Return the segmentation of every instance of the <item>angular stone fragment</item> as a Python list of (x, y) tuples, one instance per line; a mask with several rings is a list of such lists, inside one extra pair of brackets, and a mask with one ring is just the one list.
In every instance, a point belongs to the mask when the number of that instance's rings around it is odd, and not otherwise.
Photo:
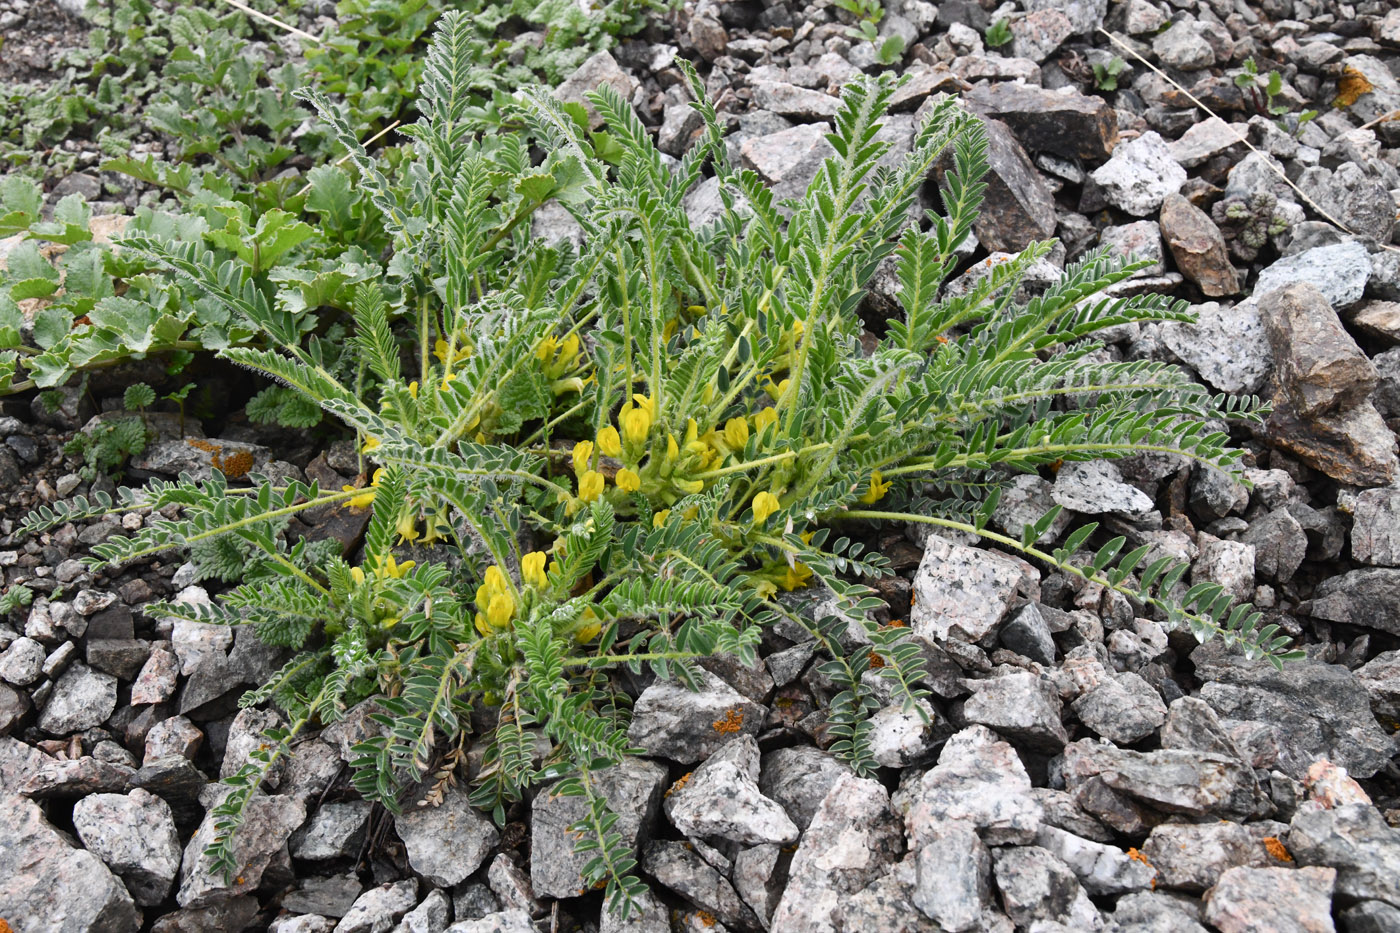
[(1037, 63), (1042, 62), (1055, 52), (1075, 31), (1073, 24), (1060, 9), (1044, 9), (1013, 19), (1010, 24), (1012, 36), (1012, 54), (1017, 58), (1028, 59)]
[(1137, 138), (1117, 146), (1111, 159), (1092, 173), (1092, 177), (1109, 203), (1134, 216), (1145, 217), (1157, 212), (1167, 195), (1178, 191), (1187, 178), (1187, 173), (1172, 157), (1169, 147), (1158, 133), (1150, 131)]
[(1058, 222), (1053, 198), (1025, 151), (1005, 124), (996, 120), (984, 120), (987, 135), (989, 171), (983, 180), (988, 186), (974, 230), (980, 242), (989, 250), (1013, 253), (1021, 251), (1032, 242), (1052, 237)]
[(1087, 739), (1066, 745), (1064, 766), (1067, 786), (1072, 790), (1092, 778), (1099, 777), (1108, 788), (1164, 813), (1177, 813), (1194, 817), (1216, 817), (1230, 819), (1246, 819), (1267, 814), (1271, 807), (1251, 768), (1236, 759), (1217, 754), (1166, 749), (1150, 752), (1124, 750), (1108, 745), (1097, 745)]
[(994, 873), (1006, 912), (1020, 929), (1030, 928), (1035, 923), (1048, 921), (1079, 931), (1093, 931), (1102, 929), (1102, 919), (1072, 871), (1059, 859), (1039, 846), (1001, 848), (994, 851)]
[(1152, 499), (1134, 486), (1123, 481), (1121, 472), (1116, 465), (1108, 461), (1097, 460), (1067, 463), (1058, 471), (1052, 491), (1054, 501), (1067, 509), (1087, 514), (1113, 513), (1139, 515), (1152, 510)]
[(1336, 871), (1337, 892), (1349, 898), (1380, 900), (1400, 908), (1400, 831), (1389, 825), (1373, 805), (1353, 802), (1330, 810), (1303, 806), (1294, 817), (1288, 839), (1289, 850), (1300, 865), (1323, 866)]
[(1371, 274), (1371, 262), (1365, 247), (1357, 241), (1348, 241), (1334, 245), (1320, 246), (1278, 259), (1260, 273), (1256, 282), (1254, 294), (1262, 298), (1274, 290), (1298, 283), (1311, 284), (1334, 310), (1341, 311), (1355, 304), (1362, 298), (1366, 284)]
[(1212, 116), (1189, 127), (1185, 133), (1170, 145), (1173, 158), (1185, 168), (1193, 168), (1218, 156), (1242, 154), (1247, 148), (1243, 140), (1248, 139), (1248, 128), (1242, 125), (1237, 129), (1219, 118)]
[(1400, 651), (1387, 651), (1380, 654), (1355, 671), (1355, 675), (1368, 693), (1373, 713), (1383, 722), (1400, 725)]
[(849, 767), (822, 750), (808, 745), (773, 750), (763, 756), (759, 787), (765, 796), (779, 802), (799, 829), (805, 830), (826, 795), (841, 776), (852, 773)]
[(342, 802), (324, 803), (316, 811), (303, 829), (291, 838), (290, 853), (297, 858), (313, 861), (347, 857), (356, 855), (363, 841), (363, 835), (373, 807), (369, 801), (352, 800)]
[(966, 105), (977, 114), (1004, 122), (1026, 149), (1032, 152), (1049, 152), (1068, 158), (1079, 158), (1097, 162), (1108, 158), (1118, 142), (1118, 124), (1116, 111), (1101, 97), (1081, 94), (1069, 87), (1053, 91), (1029, 84), (1014, 82), (995, 82), (977, 86), (963, 96)]
[(953, 544), (934, 534), (926, 539), (924, 553), (913, 582), (914, 603), (909, 617), (913, 633), (936, 643), (944, 643), (951, 639), (972, 643), (979, 642), (993, 632), (1009, 608), (1024, 575), (1023, 565), (1009, 557), (990, 551)]
[(0, 794), (0, 908), (0, 914), (14, 930), (26, 933), (66, 933), (72, 931), (134, 930), (140, 927), (135, 905), (124, 887), (94, 853), (75, 847), (69, 839), (48, 823), (38, 805), (21, 797)]
[(1023, 742), (1034, 749), (1050, 752), (1057, 751), (1069, 740), (1061, 719), (1061, 702), (1052, 682), (1033, 673), (1020, 671), (984, 680), (970, 680), (965, 683), (975, 692), (965, 703), (963, 713), (968, 722), (984, 725), (1013, 740)]
[[(593, 853), (576, 853), (567, 828), (587, 815), (587, 798), (559, 796), (544, 788), (533, 800), (531, 815), (531, 882), (538, 897), (575, 897), (585, 888), (582, 872)], [(614, 829), (634, 852), (650, 830), (661, 801), (667, 774), (666, 768), (659, 763), (629, 758), (618, 765), (593, 773), (597, 788), (619, 819)]]
[(1393, 344), (1400, 344), (1400, 302), (1388, 301), (1365, 301), (1355, 307), (1350, 318), (1351, 323), (1364, 332)]
[(700, 679), (698, 690), (692, 691), (681, 685), (667, 681), (658, 681), (645, 690), (635, 704), (628, 736), (632, 743), (649, 754), (663, 756), (686, 764), (698, 762), (712, 755), (740, 733), (754, 735), (759, 731), (767, 711), (738, 692), (717, 676), (708, 674)]
[(989, 845), (1024, 844), (1033, 840), (1041, 824), (1043, 809), (1031, 794), (1031, 781), (1016, 751), (984, 726), (972, 726), (954, 735), (944, 746), (936, 766), (900, 790), (895, 803), (903, 814), (911, 849), (917, 850), (937, 834), (939, 827), (950, 820), (963, 820), (974, 827)]
[(1352, 557), (1360, 563), (1390, 567), (1400, 567), (1400, 489), (1389, 487), (1366, 490), (1359, 494), (1353, 507), (1353, 523), (1351, 541)]
[(681, 842), (655, 840), (644, 846), (642, 866), (656, 881), (674, 891), (699, 908), (710, 913), (722, 923), (745, 929), (754, 927), (757, 923), (755, 915), (739, 896), (729, 881), (695, 851), (693, 847)]
[(1206, 919), (1222, 933), (1333, 933), (1332, 893), (1337, 873), (1331, 869), (1309, 868), (1233, 868), (1226, 872), (1206, 897)]
[(912, 900), (921, 911), (950, 933), (961, 933), (975, 928), (981, 916), (990, 903), (990, 852), (971, 824), (956, 819), (931, 828), (917, 852), (917, 881)]
[(471, 806), (466, 789), (459, 786), (448, 789), (440, 805), (409, 808), (395, 818), (395, 829), (404, 843), (409, 863), (414, 870), (433, 884), (444, 887), (460, 883), (479, 868), (499, 839), (499, 834), (490, 819)]
[(1353, 408), (1368, 397), (1377, 384), (1378, 375), (1375, 368), (1347, 332), (1321, 292), (1310, 284), (1300, 282), (1263, 294), (1258, 303), (1274, 358), (1279, 385), (1287, 395), (1293, 411), (1307, 417)]
[(1162, 725), (1166, 718), (1167, 708), (1159, 693), (1140, 676), (1130, 671), (1110, 677), (1074, 701), (1072, 707), (1082, 723), (1099, 735), (1119, 744), (1131, 744), (1149, 735)]
[(1265, 578), (1285, 583), (1291, 579), (1306, 555), (1307, 543), (1306, 534), (1302, 526), (1287, 508), (1279, 508), (1252, 521), (1241, 540), (1255, 549), (1254, 565), (1257, 572)]
[(588, 100), (586, 94), (594, 91), (604, 84), (608, 85), (625, 100), (630, 100), (636, 88), (636, 81), (629, 73), (621, 68), (610, 52), (603, 50), (594, 54), (584, 61), (555, 91), (555, 96), (563, 102), (581, 104), (588, 113), (590, 128), (596, 130), (603, 126), (603, 119)]
[(1172, 193), (1165, 197), (1159, 218), (1163, 236), (1179, 271), (1208, 297), (1219, 297), (1237, 294), (1240, 288), (1238, 276), (1231, 262), (1223, 236), (1211, 217), (1180, 194)]
[(291, 833), (300, 826), (306, 815), (305, 806), (299, 801), (283, 796), (254, 796), (245, 809), (245, 819), (232, 840), (234, 872), (228, 877), (205, 852), (216, 832), (212, 810), (186, 845), (183, 855), (177, 900), (182, 907), (194, 909), (207, 907), (257, 889), (264, 873), (276, 858), (287, 859), (286, 844)]
[(745, 140), (741, 148), (743, 166), (754, 170), (773, 188), (775, 200), (801, 197), (816, 174), (825, 158), (836, 154), (825, 137), (830, 128), (827, 124), (803, 124), (777, 132)]
[(888, 792), (876, 781), (843, 774), (826, 796), (801, 840), (790, 869), (788, 886), (774, 913), (771, 930), (801, 930), (816, 933), (835, 933), (834, 915), (845, 897), (858, 891), (881, 875), (903, 852), (903, 840), (898, 820), (891, 811)]
[(673, 788), (664, 803), (664, 809), (674, 825), (686, 836), (707, 838), (716, 837), (747, 845), (770, 844), (785, 845), (797, 840), (799, 831), (779, 804), (763, 796), (757, 784), (759, 773), (759, 752), (756, 739), (746, 735), (732, 741), (697, 768), (681, 786)]
[(836, 116), (841, 106), (838, 98), (819, 91), (800, 87), (781, 81), (757, 80), (752, 83), (753, 101), (763, 109), (783, 116), (806, 120), (829, 120)]
[(1194, 324), (1168, 322), (1161, 327), (1162, 336), (1169, 349), (1218, 391), (1252, 393), (1260, 390), (1272, 366), (1272, 355), (1257, 306), (1253, 301), (1246, 301), (1230, 307), (1212, 301), (1192, 306), (1191, 311), (1198, 316)]
[(1226, 870), (1236, 867), (1261, 864), (1262, 846), (1239, 822), (1215, 821), (1210, 823), (1192, 824), (1169, 822), (1154, 827), (1142, 850), (1148, 861), (1157, 871), (1158, 882), (1163, 886), (1193, 892), (1201, 892), (1212, 886)]
[(1349, 410), (1307, 418), (1300, 416), (1286, 404), (1278, 404), (1266, 423), (1264, 434), (1272, 445), (1292, 454), (1309, 466), (1343, 483), (1360, 486), (1386, 485), (1392, 481), (1397, 471), (1396, 438), (1373, 404), (1367, 401)]
[(1290, 662), (1281, 673), (1264, 661), (1249, 661), (1229, 655), (1214, 661), (1204, 645), (1193, 654), (1198, 676), (1204, 681), (1199, 697), (1213, 707), (1220, 716), (1231, 719), (1287, 724), (1282, 732), (1278, 770), (1300, 780), (1316, 757), (1324, 757), (1346, 768), (1352, 775), (1363, 779), (1376, 773), (1396, 752), (1395, 742), (1378, 727), (1371, 713), (1367, 693), (1353, 674), (1343, 666), (1308, 660)]
[(117, 682), (115, 677), (95, 671), (83, 664), (74, 664), (59, 679), (38, 720), (39, 727), (52, 735), (63, 736), (99, 725), (112, 715), (117, 702)]
[(355, 901), (335, 928), (336, 933), (374, 933), (378, 931), (392, 929), (394, 923), (417, 903), (417, 881), (411, 878), (396, 882), (383, 884), (365, 891)]

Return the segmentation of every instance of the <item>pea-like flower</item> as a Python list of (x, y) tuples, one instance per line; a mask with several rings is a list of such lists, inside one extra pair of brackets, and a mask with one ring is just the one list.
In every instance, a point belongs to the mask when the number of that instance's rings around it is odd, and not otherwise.
[(606, 425), (597, 433), (597, 447), (604, 456), (617, 457), (621, 455), (621, 441), (617, 428), (611, 425)]
[(591, 502), (597, 500), (602, 494), (605, 484), (605, 480), (602, 474), (593, 470), (586, 470), (579, 479), (579, 498), (585, 502)]
[(726, 444), (733, 450), (739, 450), (743, 448), (749, 438), (749, 426), (746, 420), (741, 417), (729, 418), (724, 427), (723, 436)]
[(580, 477), (590, 469), (593, 456), (594, 444), (586, 439), (575, 443), (572, 452), (572, 460), (575, 473)]
[(482, 584), (476, 591), (476, 602), (478, 609), (475, 620), (475, 626), (482, 635), (489, 635), (508, 626), (515, 612), (515, 603), (509, 581), (498, 566), (492, 565), (486, 569)]
[(539, 589), (545, 589), (548, 584), (546, 572), (547, 553), (540, 551), (526, 553), (521, 559), (521, 577), (524, 582)]
[(635, 472), (626, 468), (618, 470), (615, 479), (617, 487), (627, 492), (635, 492), (639, 490), (641, 486), (641, 481), (639, 475)]
[(625, 410), (620, 414), (619, 419), (622, 429), (622, 437), (629, 446), (640, 446), (646, 442), (652, 423), (652, 417), (649, 410), (640, 407), (636, 407)]
[[(373, 504), (379, 483), (383, 477), (384, 469), (379, 467), (373, 475), (370, 485), (357, 495), (348, 499), (347, 504), (351, 507), (357, 509), (369, 508)], [(343, 484), (342, 491), (349, 492), (355, 491), (357, 487)]]
[(780, 509), (781, 505), (777, 497), (769, 491), (763, 491), (754, 496), (752, 503), (755, 524), (762, 524), (774, 513)]
[(878, 469), (871, 473), (869, 489), (859, 498), (861, 502), (867, 504), (873, 504), (882, 499), (891, 487), (891, 482), (883, 480), (882, 474)]

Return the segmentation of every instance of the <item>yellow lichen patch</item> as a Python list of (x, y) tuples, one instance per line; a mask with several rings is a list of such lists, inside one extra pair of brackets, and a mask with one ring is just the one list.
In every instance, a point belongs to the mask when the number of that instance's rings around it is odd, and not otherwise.
[(1284, 845), (1277, 837), (1263, 837), (1262, 842), (1267, 853), (1276, 860), (1290, 863), (1295, 861)]
[(716, 732), (731, 734), (738, 732), (742, 728), (744, 717), (743, 708), (735, 707), (728, 710), (723, 718), (713, 722), (712, 727)]
[(872, 669), (879, 669), (885, 667), (886, 663), (884, 659), (873, 650), (869, 652), (869, 667)]
[(231, 479), (243, 478), (254, 465), (254, 456), (250, 451), (240, 450), (224, 455), (216, 453), (211, 457), (211, 463), (227, 477)]
[(1333, 100), (1333, 106), (1339, 108), (1348, 108), (1355, 104), (1359, 98), (1371, 92), (1374, 88), (1370, 81), (1357, 69), (1347, 65), (1339, 81), (1337, 97)]

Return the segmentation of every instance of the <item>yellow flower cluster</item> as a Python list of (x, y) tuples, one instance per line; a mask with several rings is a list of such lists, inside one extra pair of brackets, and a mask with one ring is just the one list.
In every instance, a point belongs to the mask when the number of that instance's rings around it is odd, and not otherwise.
[(516, 611), (515, 593), (508, 579), (498, 566), (492, 565), (486, 569), (483, 582), (476, 592), (475, 599), (478, 609), (475, 619), (475, 626), (482, 635), (486, 636), (508, 627)]
[[(356, 495), (348, 499), (347, 503), (351, 508), (364, 509), (372, 506), (377, 492), (377, 488), (385, 472), (383, 468), (378, 468), (373, 474), (370, 485), (366, 487)], [(358, 487), (343, 484), (342, 491), (349, 492), (356, 492)]]
[[(399, 564), (393, 555), (389, 553), (382, 560), (376, 561), (371, 569), (372, 575), (377, 579), (397, 579), (405, 577), (410, 570), (416, 565), (415, 561), (409, 560)], [(352, 580), (358, 585), (365, 583), (367, 578), (362, 567), (353, 567), (350, 572)]]
[(893, 483), (884, 480), (879, 470), (874, 470), (871, 475), (869, 488), (860, 498), (861, 503), (873, 504), (879, 501), (888, 491)]

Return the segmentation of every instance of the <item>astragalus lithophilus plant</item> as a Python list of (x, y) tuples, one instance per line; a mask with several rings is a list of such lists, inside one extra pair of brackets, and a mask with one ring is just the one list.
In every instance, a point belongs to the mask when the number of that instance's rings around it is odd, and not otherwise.
[[(1278, 662), (1286, 645), (1212, 585), (1176, 589), (1184, 568), (1123, 553), (1119, 537), (1076, 564), (1095, 527), (1080, 527), (1053, 553), (1036, 547), (1053, 514), (1011, 538), (987, 528), (1001, 482), (1055, 463), (1168, 451), (1230, 470), (1238, 457), (1201, 420), (1256, 415), (1258, 403), (1211, 397), (1167, 364), (1103, 362), (1092, 334), (1121, 323), (1186, 319), (1182, 306), (1157, 297), (1112, 300), (1094, 295), (1140, 268), (1095, 254), (1029, 303), (1013, 301), (1027, 268), (1051, 249), (1042, 243), (993, 268), (967, 293), (939, 297), (980, 206), (986, 147), (980, 124), (948, 99), (932, 106), (908, 153), (894, 168), (880, 168), (879, 121), (896, 83), (863, 78), (846, 87), (830, 141), (834, 150), (802, 198), (781, 210), (758, 177), (728, 165), (717, 119), (694, 74), (687, 71), (708, 131), (677, 167), (668, 167), (624, 101), (605, 87), (591, 98), (623, 152), (615, 166), (598, 159), (576, 117), (545, 94), (522, 94), (519, 134), (480, 138), (464, 130), (462, 19), (446, 16), (425, 67), (423, 119), (409, 129), (416, 156), (392, 174), (368, 157), (317, 94), (306, 95), (336, 129), (395, 246), (383, 277), (361, 286), (353, 305), (360, 380), (338, 381), (303, 344), (297, 320), (270, 301), (235, 260), (215, 267), (206, 252), (145, 237), (124, 240), (258, 329), (275, 349), (228, 348), (221, 354), (304, 395), (359, 436), (367, 465), (363, 484), (337, 491), (296, 484), (157, 483), (117, 501), (77, 502), (31, 519), (31, 528), (108, 508), (179, 505), (183, 515), (97, 547), (97, 560), (130, 562), (169, 548), (192, 548), (197, 561), (241, 565), (244, 580), (209, 607), (161, 606), (167, 615), (258, 627), (263, 639), (301, 652), (247, 703), (274, 701), (293, 721), (234, 779), (213, 852), (224, 859), (242, 807), (295, 732), (371, 695), (380, 697), (386, 734), (360, 745), (355, 784), (365, 796), (397, 809), (407, 788), (478, 742), (486, 747), (474, 799), (498, 815), (531, 784), (550, 779), (592, 803), (579, 829), (595, 856), (587, 871), (624, 907), (641, 884), (591, 775), (626, 754), (627, 701), (607, 675), (617, 665), (689, 682), (703, 657), (722, 651), (752, 662), (762, 626), (782, 618), (807, 628), (826, 653), (823, 672), (842, 688), (827, 711), (837, 753), (868, 774), (872, 669), (909, 705), (925, 694), (919, 649), (906, 630), (869, 621), (879, 600), (865, 583), (888, 566), (853, 534), (870, 521), (911, 521), (979, 535), (1031, 559), (1113, 588), (1201, 636), (1220, 634)], [(373, 510), (362, 552), (353, 563), (279, 534), (298, 511), (332, 505)], [(858, 310), (877, 265), (895, 255), (903, 314), (872, 349), (863, 348)], [(565, 204), (587, 233), (583, 249), (549, 248), (527, 237), (530, 215), (550, 198)], [(720, 177), (726, 207), (714, 223), (692, 226), (680, 202), (708, 169)], [(822, 619), (803, 619), (778, 598), (784, 590), (829, 586), (837, 610)], [(947, 159), (941, 212), (911, 226), (911, 208), (940, 156)], [(400, 543), (432, 544), (431, 559), (406, 562)], [(551, 746), (540, 758), (535, 731)]]

